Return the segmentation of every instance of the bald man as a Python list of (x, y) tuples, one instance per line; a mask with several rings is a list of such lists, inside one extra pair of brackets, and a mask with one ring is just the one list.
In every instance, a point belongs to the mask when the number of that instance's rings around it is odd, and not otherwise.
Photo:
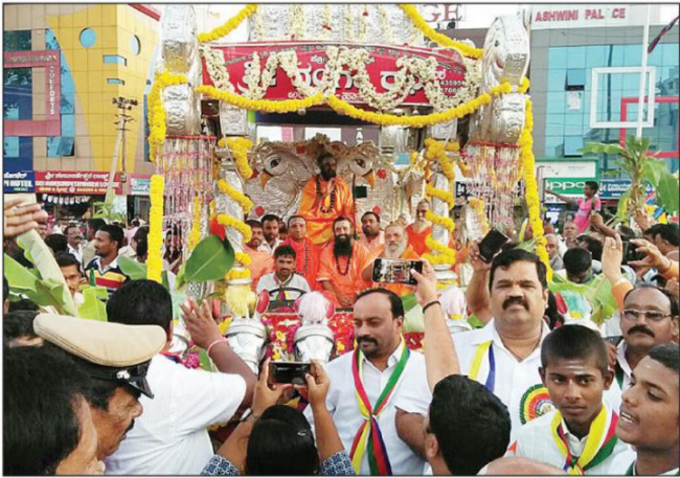
[(484, 467), (477, 475), (497, 475), (510, 476), (517, 475), (522, 476), (537, 475), (541, 476), (550, 475), (566, 475), (566, 472), (554, 466), (543, 463), (523, 457), (503, 457), (493, 461)]
[(559, 245), (560, 241), (556, 235), (551, 233), (544, 236), (547, 242), (546, 247), (549, 257), (550, 266), (554, 270), (560, 270), (564, 269), (564, 266), (562, 258), (560, 255)]

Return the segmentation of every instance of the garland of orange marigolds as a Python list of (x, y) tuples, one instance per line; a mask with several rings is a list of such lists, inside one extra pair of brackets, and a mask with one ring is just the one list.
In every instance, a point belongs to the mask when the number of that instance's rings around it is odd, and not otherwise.
[(162, 257), (163, 235), (162, 235), (164, 204), (164, 179), (162, 175), (155, 174), (151, 177), (150, 184), (150, 195), (151, 205), (149, 217), (149, 222), (150, 226), (148, 240), (148, 257), (146, 262), (147, 268), (147, 279), (162, 283)]
[(150, 130), (149, 139), (150, 157), (153, 162), (157, 162), (157, 156), (160, 154), (162, 146), (166, 138), (166, 113), (163, 105), (162, 96), (162, 92), (166, 87), (188, 83), (185, 75), (177, 75), (171, 74), (166, 70), (160, 74), (156, 74), (151, 90), (148, 96), (148, 122)]
[(199, 43), (205, 43), (218, 40), (226, 36), (239, 26), (242, 22), (251, 16), (258, 8), (257, 4), (250, 4), (245, 7), (235, 16), (222, 25), (214, 29), (208, 33), (202, 33), (198, 35), (198, 39)]

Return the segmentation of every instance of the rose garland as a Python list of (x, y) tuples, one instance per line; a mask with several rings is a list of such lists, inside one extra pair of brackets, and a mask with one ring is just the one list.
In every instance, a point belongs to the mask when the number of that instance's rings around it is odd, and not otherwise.
[(417, 29), (428, 38), (441, 46), (456, 49), (464, 56), (476, 59), (482, 58), (483, 53), (483, 49), (475, 48), (460, 42), (455, 41), (448, 37), (433, 30), (422, 17), (415, 6), (408, 4), (400, 4), (399, 6), (409, 18)]
[(156, 161), (166, 137), (166, 114), (162, 100), (162, 91), (169, 86), (178, 85), (187, 83), (187, 78), (183, 75), (177, 75), (171, 74), (166, 70), (160, 74), (156, 74), (151, 90), (148, 96), (148, 122), (150, 130), (149, 138), (150, 156), (152, 163)]
[(164, 176), (155, 173), (151, 178), (150, 183), (150, 195), (151, 205), (149, 217), (149, 221), (150, 227), (148, 239), (148, 257), (146, 262), (147, 268), (147, 279), (162, 283), (162, 252), (163, 238), (162, 229), (163, 225), (164, 185)]
[(526, 118), (524, 127), (519, 140), (521, 162), (524, 173), (526, 202), (529, 209), (529, 221), (531, 225), (536, 243), (536, 253), (547, 269), (548, 280), (552, 281), (552, 270), (549, 263), (549, 257), (546, 247), (547, 242), (544, 236), (544, 230), (542, 221), (540, 215), (540, 199), (538, 193), (538, 186), (534, 171), (534, 166), (535, 158), (532, 150), (533, 142), (532, 136), (533, 124), (532, 102), (528, 97), (525, 102), (526, 108)]
[(198, 43), (205, 43), (219, 40), (221, 38), (226, 36), (239, 26), (242, 22), (251, 16), (257, 9), (257, 4), (250, 4), (245, 7), (235, 16), (230, 19), (224, 24), (214, 29), (208, 33), (202, 33), (198, 35)]

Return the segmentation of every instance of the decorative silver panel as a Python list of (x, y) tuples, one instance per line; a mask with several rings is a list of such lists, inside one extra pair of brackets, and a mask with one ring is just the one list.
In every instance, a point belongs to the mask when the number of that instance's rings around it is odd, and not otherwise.
[(223, 102), (220, 102), (219, 113), (220, 111), (220, 123), (222, 133), (227, 136), (247, 136), (249, 133), (248, 118), (248, 113), (245, 109), (234, 107)]

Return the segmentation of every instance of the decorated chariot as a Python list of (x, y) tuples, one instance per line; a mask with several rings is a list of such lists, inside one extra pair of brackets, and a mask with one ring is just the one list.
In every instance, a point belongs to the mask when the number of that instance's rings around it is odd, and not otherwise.
[[(355, 217), (371, 210), (379, 213), (384, 226), (395, 220), (410, 221), (419, 199), (429, 198), (433, 206), (427, 217), (434, 227), (426, 242), (430, 252), (423, 256), (434, 265), (443, 288), (456, 283), (454, 234), (460, 244), (483, 236), (490, 226), (510, 228), (518, 189), (525, 199), (540, 258), (547, 263), (532, 150), (532, 115), (528, 87), (529, 37), (521, 17), (498, 17), (489, 28), (483, 50), (468, 41), (458, 42), (431, 29), (412, 5), (247, 5), (225, 24), (207, 33), (198, 33), (192, 5), (167, 5), (161, 21), (161, 53), (149, 100), (150, 152), (158, 172), (152, 177), (148, 277), (161, 281), (161, 231), (172, 228), (179, 237), (186, 265), (205, 238), (216, 235), (227, 241), (234, 254), (233, 268), (217, 281), (183, 270), (177, 280), (192, 297), (220, 298), (226, 318), (223, 329), (235, 350), (255, 369), (265, 353), (282, 359), (327, 359), (353, 349), (351, 312), (336, 311), (315, 294), (302, 298), (289, 312), (274, 313), (250, 290), (250, 257), (243, 251), (252, 234), (245, 221), (271, 213), (286, 219), (297, 212), (305, 183), (319, 171), (315, 160), (323, 150), (338, 159), (338, 175), (355, 188)], [(305, 140), (274, 142), (258, 139), (257, 126), (263, 118), (269, 124), (332, 124), (376, 129), (378, 141), (339, 142), (321, 135)], [(228, 43), (229, 33), (247, 21), (250, 41), (240, 44)], [(407, 335), (409, 346), (418, 349), (422, 335), (415, 324)], [(455, 181), (466, 182), (467, 197), (455, 199)], [(455, 224), (453, 210), (460, 205), (459, 224)], [(461, 316), (450, 317), (453, 331)]]

